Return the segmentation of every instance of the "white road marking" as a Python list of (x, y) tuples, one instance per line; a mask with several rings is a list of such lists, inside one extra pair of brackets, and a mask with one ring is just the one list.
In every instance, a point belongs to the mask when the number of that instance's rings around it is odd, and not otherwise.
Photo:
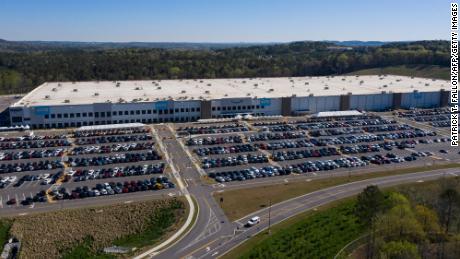
[(312, 179), (306, 179), (306, 182), (308, 182), (312, 181)]
[(131, 200), (128, 201), (123, 202), (126, 204), (128, 204), (134, 202)]
[(212, 254), (210, 255), (213, 257), (217, 255), (218, 255), (219, 252), (217, 251)]
[(425, 181), (423, 180), (419, 180), (415, 182), (419, 183), (423, 183)]

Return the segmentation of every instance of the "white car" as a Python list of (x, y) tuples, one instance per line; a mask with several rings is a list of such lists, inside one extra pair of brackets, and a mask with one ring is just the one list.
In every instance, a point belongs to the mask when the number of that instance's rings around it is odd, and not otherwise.
[(258, 216), (254, 216), (256, 217), (252, 217), (251, 220), (250, 218), (246, 224), (247, 227), (251, 227), (259, 223), (260, 223), (260, 217)]

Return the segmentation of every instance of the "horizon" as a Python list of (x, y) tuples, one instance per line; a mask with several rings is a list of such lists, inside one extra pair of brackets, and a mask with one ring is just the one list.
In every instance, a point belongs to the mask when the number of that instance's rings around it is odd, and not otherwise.
[(442, 14), (449, 13), (449, 1), (411, 0), (401, 2), (390, 0), (383, 3), (357, 0), (346, 2), (335, 0), (325, 3), (309, 3), (299, 0), (282, 1), (278, 0), (256, 0), (248, 2), (243, 0), (225, 1), (197, 0), (193, 1), (173, 0), (166, 2), (153, 2), (145, 0), (126, 2), (121, 0), (101, 1), (80, 0), (63, 2), (50, 0), (37, 1), (29, 0), (4, 0), (0, 5), (0, 23), (9, 25), (1, 29), (0, 38), (10, 41), (45, 41), (68, 42), (117, 42), (121, 43), (140, 42), (179, 43), (284, 43), (300, 41), (378, 41), (382, 42), (436, 40), (447, 40), (449, 36), (449, 17)]

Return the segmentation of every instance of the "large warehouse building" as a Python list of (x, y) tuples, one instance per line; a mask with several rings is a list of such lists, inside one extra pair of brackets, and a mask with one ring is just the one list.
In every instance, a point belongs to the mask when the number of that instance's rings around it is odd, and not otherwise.
[(427, 107), (437, 107), (449, 105), (449, 82), (440, 80), (394, 76), (331, 76), (326, 77), (259, 78), (225, 79), (130, 81), (55, 82), (42, 84), (9, 108), (11, 125), (29, 125), (34, 128), (54, 128), (138, 122), (149, 123), (194, 121), (200, 119), (230, 117), (239, 114), (268, 115), (297, 115), (328, 111), (348, 110), (353, 109), (371, 111), (377, 111), (402, 108)]

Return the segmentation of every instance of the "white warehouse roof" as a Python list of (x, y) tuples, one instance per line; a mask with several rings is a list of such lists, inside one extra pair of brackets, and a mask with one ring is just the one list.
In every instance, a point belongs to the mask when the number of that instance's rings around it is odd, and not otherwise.
[(421, 92), (436, 91), (449, 88), (449, 82), (444, 80), (420, 78), (415, 78), (400, 76), (385, 75), (383, 76), (344, 76), (310, 77), (255, 78), (221, 79), (160, 80), (132, 81), (116, 81), (64, 82), (51, 82), (42, 84), (13, 105), (16, 106), (63, 105), (85, 104), (111, 102), (116, 103), (149, 102), (164, 100), (192, 100), (248, 97), (253, 98), (270, 98), (295, 96), (324, 96), (341, 95), (351, 93), (356, 95), (365, 94), (378, 94), (384, 91), (388, 93), (393, 92), (412, 92), (416, 90)]

